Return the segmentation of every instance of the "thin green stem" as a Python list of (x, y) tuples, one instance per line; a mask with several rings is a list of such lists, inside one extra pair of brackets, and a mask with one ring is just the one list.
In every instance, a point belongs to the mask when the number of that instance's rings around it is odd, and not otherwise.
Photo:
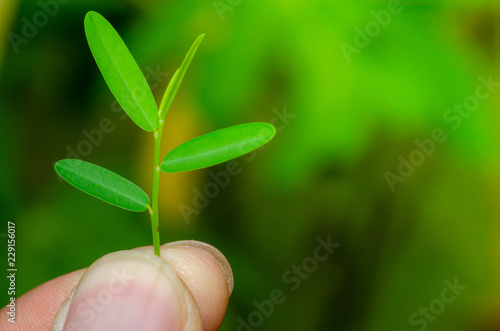
[(159, 184), (161, 170), (160, 167), (160, 152), (161, 138), (163, 129), (163, 125), (164, 121), (160, 117), (159, 124), (159, 128), (154, 130), (155, 147), (154, 158), (154, 171), (153, 175), (152, 198), (152, 209), (148, 209), (151, 217), (152, 233), (153, 239), (154, 253), (158, 256), (160, 256), (160, 246), (159, 227), (158, 206)]

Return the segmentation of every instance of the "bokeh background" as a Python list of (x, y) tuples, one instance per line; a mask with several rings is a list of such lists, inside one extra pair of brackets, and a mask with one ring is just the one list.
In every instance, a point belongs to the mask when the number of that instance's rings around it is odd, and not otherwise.
[[(499, 158), (500, 86), (490, 85), (490, 93), (469, 111), (453, 112), (453, 108), (473, 101), (481, 77), (499, 83), (500, 7), (497, 1), (466, 0), (404, 1), (380, 26), (372, 12), (387, 11), (391, 1), (252, 1), (60, 0), (57, 13), (44, 22), (40, 11), (47, 12), (39, 1), (1, 0), (0, 5), (0, 171), (0, 233), (7, 233), (7, 220), (17, 223), (17, 289), (19, 295), (54, 277), (87, 266), (106, 253), (152, 244), (148, 214), (126, 212), (95, 199), (60, 181), (53, 170), (53, 162), (71, 155), (112, 169), (150, 192), (153, 154), (151, 135), (138, 129), (117, 107), (88, 49), (83, 28), (84, 13), (93, 9), (103, 14), (118, 30), (146, 75), (157, 101), (197, 35), (206, 34), (166, 120), (162, 154), (184, 141), (213, 130), (249, 121), (272, 121), (279, 128), (275, 140), (254, 155), (236, 159), (242, 170), (196, 214), (184, 215), (181, 206), (192, 207), (198, 189), (201, 193), (225, 165), (189, 173), (162, 175), (160, 195), (161, 242), (188, 239), (203, 240), (221, 249), (233, 267), (235, 287), (221, 330), (234, 330), (257, 309), (254, 303), (269, 299), (272, 291), (280, 288), (287, 299), (255, 326), (255, 330), (500, 330)], [(341, 244), (332, 255), (303, 277), (295, 291), (282, 278), (284, 273), (312, 257), (318, 237)], [(468, 287), (435, 315), (446, 281), (455, 282)], [(416, 140), (427, 142), (437, 128), (448, 138), (427, 155), (419, 154)], [(432, 321), (411, 323), (410, 315), (430, 306)], [(112, 122), (112, 132), (97, 134), (102, 120)], [(401, 163), (412, 155), (419, 165), (405, 170)], [(2, 239), (2, 266), (6, 265), (5, 235)], [(6, 284), (2, 283), (2, 305), (7, 304)], [(32, 32), (25, 26), (35, 20), (39, 26)], [(365, 39), (358, 31), (367, 31), (372, 35)]]

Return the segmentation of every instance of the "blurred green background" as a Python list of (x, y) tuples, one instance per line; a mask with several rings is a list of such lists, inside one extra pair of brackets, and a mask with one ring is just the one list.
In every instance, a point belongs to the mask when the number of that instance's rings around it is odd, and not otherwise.
[[(257, 154), (236, 159), (242, 170), (197, 214), (184, 216), (181, 206), (192, 206), (197, 190), (202, 192), (225, 165), (186, 174), (163, 174), (160, 192), (161, 242), (188, 239), (203, 240), (221, 249), (233, 267), (235, 287), (221, 330), (246, 330), (239, 325), (242, 319), (263, 330), (500, 330), (500, 299), (500, 236), (499, 105), (500, 6), (497, 1), (403, 1), (399, 6), (392, 1), (249, 1), (61, 0), (56, 13), (44, 22), (40, 12), (47, 12), (39, 1), (0, 1), (0, 33), (4, 36), (0, 49), (0, 179), (1, 234), (7, 233), (7, 220), (17, 223), (17, 287), (19, 295), (50, 279), (86, 266), (109, 252), (152, 244), (148, 214), (130, 213), (94, 199), (60, 181), (53, 170), (53, 163), (69, 155), (109, 168), (150, 191), (153, 153), (151, 135), (138, 129), (116, 106), (87, 46), (83, 28), (84, 14), (91, 9), (102, 13), (121, 34), (146, 76), (158, 101), (176, 68), (199, 33), (206, 34), (166, 120), (162, 155), (183, 141), (219, 128), (250, 121), (272, 121), (279, 130), (274, 140)], [(296, 290), (281, 277), (313, 256), (318, 237), (341, 244), (332, 255), (304, 276)], [(267, 300), (274, 289), (282, 290), (287, 299), (261, 320), (255, 320), (256, 302)], [(440, 304), (442, 289), (455, 280), (466, 287), (452, 303)], [(112, 122), (111, 133), (97, 133), (104, 118)], [(430, 144), (435, 129), (440, 129), (447, 140)], [(6, 265), (5, 239), (2, 235), (2, 266)], [(419, 314), (420, 307), (430, 309), (432, 319)], [(6, 284), (2, 284), (2, 306), (7, 303)], [(494, 81), (487, 88), (480, 78)], [(25, 26), (37, 22), (34, 32)]]

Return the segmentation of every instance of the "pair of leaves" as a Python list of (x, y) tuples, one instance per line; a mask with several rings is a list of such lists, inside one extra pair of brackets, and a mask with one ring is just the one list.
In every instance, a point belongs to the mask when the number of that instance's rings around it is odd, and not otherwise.
[(101, 14), (90, 11), (85, 18), (84, 25), (89, 46), (97, 64), (108, 86), (120, 105), (128, 115), (140, 128), (150, 132), (159, 127), (158, 115), (164, 119), (198, 47), (205, 34), (200, 35), (194, 42), (183, 61), (180, 68), (176, 70), (166, 90), (160, 106), (160, 114), (156, 105), (155, 100), (144, 76), (124, 42), (112, 25)]
[[(85, 30), (90, 48), (105, 80), (117, 100), (130, 117), (138, 126), (147, 131), (153, 131), (159, 128), (159, 117), (163, 120), (177, 92), (185, 74), (204, 35), (200, 35), (189, 50), (180, 67), (173, 76), (167, 88), (158, 111), (154, 98), (140, 69), (120, 36), (108, 21), (97, 12), (89, 12), (85, 18)], [(224, 162), (250, 152), (268, 142), (275, 135), (275, 127), (266, 123), (248, 123), (219, 130), (191, 140), (177, 147), (165, 156), (160, 168), (166, 172), (180, 172), (203, 168)], [(140, 212), (149, 208), (150, 199), (144, 191), (128, 180), (102, 167), (81, 160), (67, 159), (56, 163), (55, 170), (65, 180), (77, 188), (91, 195), (114, 205), (128, 210)]]
[[(188, 141), (172, 150), (164, 159), (161, 165), (161, 169), (166, 172), (178, 172), (199, 169), (218, 164), (248, 153), (258, 148), (270, 140), (275, 135), (275, 130), (272, 125), (265, 123), (247, 123), (215, 131)], [(55, 170), (62, 178), (77, 188), (89, 194), (116, 206), (133, 211), (144, 211), (148, 208), (150, 201), (146, 193), (130, 181), (104, 168), (84, 161), (73, 159), (65, 159), (56, 163)]]

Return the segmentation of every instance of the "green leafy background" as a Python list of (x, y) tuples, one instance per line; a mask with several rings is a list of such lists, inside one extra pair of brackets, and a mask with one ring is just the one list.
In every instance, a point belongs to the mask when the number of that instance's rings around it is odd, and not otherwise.
[[(497, 1), (403, 1), (403, 10), (348, 62), (341, 49), (341, 43), (353, 44), (357, 28), (363, 29), (373, 18), (371, 12), (386, 9), (388, 2), (380, 1), (224, 1), (231, 9), (219, 15), (212, 1), (70, 1), (16, 52), (6, 37), (9, 32), (21, 35), (25, 22), (42, 9), (37, 1), (10, 1), (0, 3), (0, 34), (5, 37), (0, 45), (0, 226), (0, 235), (7, 232), (7, 220), (17, 223), (17, 289), (19, 295), (54, 277), (87, 266), (108, 252), (152, 244), (148, 214), (130, 213), (88, 196), (57, 179), (52, 163), (67, 156), (69, 150), (89, 152), (81, 158), (115, 171), (150, 192), (153, 156), (152, 135), (139, 129), (118, 109), (88, 49), (83, 27), (84, 14), (91, 9), (103, 14), (119, 31), (147, 78), (158, 103), (168, 82), (198, 34), (206, 33), (166, 119), (162, 156), (178, 144), (205, 133), (228, 126), (253, 121), (274, 122), (278, 132), (272, 142), (254, 154), (236, 159), (241, 170), (187, 223), (179, 206), (192, 206), (196, 193), (214, 182), (214, 174), (226, 171), (226, 164), (190, 173), (162, 174), (160, 212), (162, 242), (184, 239), (203, 240), (219, 248), (229, 258), (235, 277), (235, 287), (222, 330), (236, 330), (239, 317), (246, 319), (256, 308), (253, 301), (267, 300), (274, 289), (281, 289), (287, 297), (257, 329), (262, 330), (419, 330), (409, 323), (409, 316), (439, 298), (447, 280), (468, 286), (427, 328), (431, 330), (499, 330), (500, 259), (498, 198), (500, 194), (498, 118), (500, 94), (497, 90), (455, 128), (442, 118), (446, 111), (475, 93), (479, 76), (500, 81), (499, 62), (500, 30), (500, 7)], [(441, 128), (448, 138), (392, 192), (384, 176), (385, 171), (398, 172), (399, 156), (406, 158), (417, 148), (414, 141), (430, 138), (435, 128)], [(281, 275), (313, 254), (319, 236), (342, 245), (292, 292)], [(96, 134), (104, 118), (112, 121), (112, 132)], [(1, 304), (7, 304), (5, 276), (1, 278)], [(2, 236), (2, 265), (6, 259), (5, 240)], [(92, 142), (84, 132), (94, 133)]]

